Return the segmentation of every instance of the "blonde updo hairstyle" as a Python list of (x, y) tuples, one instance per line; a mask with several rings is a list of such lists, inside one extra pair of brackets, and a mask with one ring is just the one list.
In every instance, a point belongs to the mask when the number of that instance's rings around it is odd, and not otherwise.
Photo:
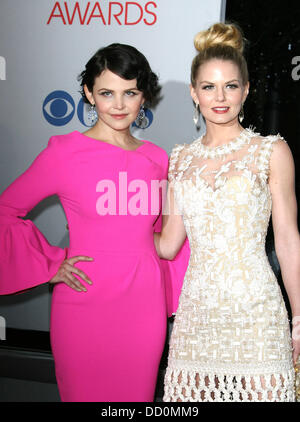
[(230, 61), (236, 64), (239, 69), (243, 86), (245, 86), (249, 79), (247, 64), (243, 54), (244, 50), (245, 42), (242, 31), (236, 24), (228, 23), (216, 23), (206, 30), (199, 32), (194, 39), (194, 45), (198, 53), (193, 60), (191, 70), (191, 83), (193, 87), (195, 87), (199, 69), (201, 65), (210, 60), (217, 59)]

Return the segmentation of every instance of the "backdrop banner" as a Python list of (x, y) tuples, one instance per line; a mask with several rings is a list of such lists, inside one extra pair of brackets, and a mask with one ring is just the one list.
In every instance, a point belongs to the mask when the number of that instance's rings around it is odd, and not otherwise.
[[(162, 87), (162, 100), (156, 108), (146, 110), (147, 118), (143, 127), (132, 127), (134, 135), (140, 139), (148, 139), (162, 147), (169, 153), (176, 143), (190, 142), (198, 137), (204, 129), (202, 121), (200, 132), (196, 130), (192, 119), (194, 110), (189, 90), (191, 62), (195, 54), (193, 39), (196, 33), (215, 22), (224, 20), (225, 1), (219, 0), (165, 0), (115, 1), (103, 0), (97, 1), (1, 0), (0, 11), (0, 102), (1, 106), (0, 123), (1, 135), (0, 152), (0, 188), (1, 192), (20, 174), (26, 170), (36, 156), (47, 144), (50, 136), (67, 133), (76, 130), (83, 132), (89, 128), (89, 121), (87, 117), (88, 107), (83, 104), (79, 90), (78, 76), (91, 56), (100, 48), (114, 42), (129, 44), (140, 50), (147, 58), (152, 68), (159, 76)], [(49, 330), (50, 294), (47, 283), (23, 294), (9, 297), (0, 297), (0, 314), (8, 327), (42, 330)], [(68, 233), (66, 229), (66, 219), (58, 198), (52, 197), (44, 200), (28, 215), (52, 244), (64, 247), (68, 245)]]

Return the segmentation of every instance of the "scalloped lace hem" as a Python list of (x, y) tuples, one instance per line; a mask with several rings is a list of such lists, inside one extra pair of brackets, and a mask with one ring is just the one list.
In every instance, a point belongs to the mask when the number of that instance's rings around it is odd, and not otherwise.
[(286, 368), (277, 372), (264, 371), (263, 368), (261, 374), (255, 373), (250, 374), (250, 368), (244, 373), (229, 371), (230, 373), (222, 371), (215, 371), (188, 369), (179, 369), (168, 367), (166, 371), (163, 402), (295, 402), (294, 379), (294, 372), (293, 368)]

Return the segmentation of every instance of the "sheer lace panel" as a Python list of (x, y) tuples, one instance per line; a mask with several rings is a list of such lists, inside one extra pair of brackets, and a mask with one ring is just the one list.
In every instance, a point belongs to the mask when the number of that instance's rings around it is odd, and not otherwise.
[(237, 176), (242, 176), (252, 181), (256, 180), (260, 183), (267, 181), (269, 172), (269, 160), (272, 149), (272, 145), (276, 140), (283, 139), (279, 136), (271, 136), (264, 138), (246, 128), (235, 140), (226, 145), (215, 148), (209, 148), (202, 144), (202, 136), (190, 145), (176, 145), (172, 152), (170, 159), (169, 176), (170, 182), (183, 182), (188, 180), (198, 187), (205, 185), (213, 190), (219, 189), (231, 178)]

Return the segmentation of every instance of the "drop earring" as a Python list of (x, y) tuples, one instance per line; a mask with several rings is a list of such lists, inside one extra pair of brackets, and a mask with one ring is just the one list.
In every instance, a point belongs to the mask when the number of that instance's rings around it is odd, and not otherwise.
[(238, 117), (240, 124), (244, 119), (244, 114), (243, 103), (239, 114)]
[(88, 118), (90, 121), (92, 125), (97, 121), (98, 117), (97, 113), (95, 109), (95, 104), (91, 104), (90, 107), (89, 111), (88, 112)]
[(144, 108), (144, 105), (141, 105), (139, 112), (136, 118), (135, 123), (138, 127), (142, 127), (143, 126), (143, 122), (146, 116)]
[(199, 104), (196, 103), (194, 112), (193, 117), (194, 124), (198, 127), (198, 123), (200, 115), (200, 111)]

